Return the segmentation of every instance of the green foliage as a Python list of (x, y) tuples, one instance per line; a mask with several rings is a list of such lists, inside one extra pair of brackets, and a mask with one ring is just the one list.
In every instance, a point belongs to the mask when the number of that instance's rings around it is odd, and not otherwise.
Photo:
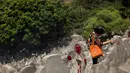
[(0, 8), (0, 43), (3, 44), (7, 43), (5, 44), (13, 43), (13, 44), (18, 42), (18, 43), (22, 41), (27, 42), (31, 44), (37, 45), (44, 41), (44, 40), (49, 39), (56, 39), (63, 36), (70, 34), (72, 29), (72, 25), (73, 21), (71, 21), (71, 17), (70, 10), (69, 6), (64, 4), (62, 1), (63, 0), (54, 0), (56, 1), (50, 0), (4, 0), (4, 1), (0, 3), (1, 7)]
[(130, 21), (126, 19), (123, 19), (120, 15), (119, 11), (115, 9), (102, 9), (104, 10), (100, 10), (100, 11), (96, 13), (96, 16), (91, 17), (86, 21), (84, 30), (83, 35), (87, 38), (89, 36), (90, 32), (94, 31), (93, 30), (93, 27), (100, 26), (104, 26), (106, 30), (107, 33), (115, 32), (115, 34), (120, 34), (120, 31), (125, 31), (128, 27), (129, 25), (130, 27), (129, 23)]
[(71, 14), (71, 18), (73, 18), (70, 20), (76, 23), (72, 26), (75, 28), (82, 28), (83, 25), (81, 23), (86, 19), (87, 15), (86, 12), (87, 14), (87, 10), (81, 6), (73, 7), (72, 5), (72, 8), (70, 9), (72, 9), (70, 13)]
[[(81, 29), (76, 31), (79, 32), (83, 30), (83, 36), (88, 37), (91, 31), (92, 33), (94, 27), (101, 25), (99, 26), (104, 26), (106, 30), (107, 33), (111, 33), (113, 30), (116, 34), (120, 34), (120, 31), (122, 31), (126, 30), (129, 25), (130, 9), (127, 8), (123, 6), (122, 1), (123, 0), (75, 0), (71, 3), (66, 4), (61, 0), (0, 0), (0, 46), (4, 44), (6, 47), (7, 45), (6, 44), (14, 46), (16, 46), (20, 43), (25, 43), (33, 45), (39, 45), (49, 40), (55, 40), (62, 37), (67, 36), (72, 33), (75, 29)], [(122, 16), (124, 16), (129, 19), (126, 19)], [(125, 9), (126, 10), (121, 10), (121, 9)]]
[(121, 8), (120, 11), (120, 15), (121, 13), (122, 17), (126, 18), (124, 17), (129, 18), (130, 18), (130, 9), (125, 8)]
[(75, 2), (72, 4), (82, 6), (87, 9), (91, 9), (97, 7), (99, 7), (101, 2), (103, 2), (103, 0), (72, 0)]

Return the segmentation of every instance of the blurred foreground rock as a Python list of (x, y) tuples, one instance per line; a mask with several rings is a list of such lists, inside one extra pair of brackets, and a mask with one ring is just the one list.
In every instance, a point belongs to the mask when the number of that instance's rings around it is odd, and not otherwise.
[[(87, 45), (82, 36), (78, 35), (73, 35), (71, 36), (72, 40), (67, 47), (63, 46), (63, 47), (54, 48), (51, 52), (47, 54), (45, 53), (37, 56), (31, 57), (30, 59), (26, 58), (23, 58), (22, 60), (15, 62), (17, 61), (12, 61), (11, 63), (5, 64), (0, 64), (0, 72), (3, 73), (77, 73), (79, 69), (79, 63), (81, 63), (81, 69), (82, 73), (130, 73), (130, 40), (129, 38), (125, 36), (124, 37), (118, 36), (114, 36), (113, 38), (117, 41), (112, 45), (110, 44), (103, 46), (103, 50), (105, 54), (105, 56), (104, 57), (100, 57), (98, 61), (99, 61), (99, 63), (94, 65), (92, 63), (92, 58)], [(76, 54), (75, 47), (76, 44), (79, 44), (81, 47), (81, 54)], [(5, 57), (0, 57), (2, 59)], [(69, 58), (67, 57), (70, 56)]]

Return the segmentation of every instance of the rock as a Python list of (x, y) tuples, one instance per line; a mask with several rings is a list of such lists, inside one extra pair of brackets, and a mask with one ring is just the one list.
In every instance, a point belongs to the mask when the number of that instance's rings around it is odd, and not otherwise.
[(77, 63), (75, 59), (74, 59), (70, 62), (68, 63), (71, 65), (67, 66), (70, 68), (70, 73), (79, 73), (77, 72), (78, 70), (77, 71), (78, 67)]
[(83, 41), (84, 40), (82, 36), (80, 35), (75, 34), (71, 36), (72, 40), (77, 41)]
[(53, 51), (52, 49), (51, 54), (57, 54), (58, 52), (59, 51), (55, 48), (53, 48)]
[(5, 64), (7, 65), (3, 65), (4, 69), (5, 67), (6, 73), (14, 73), (15, 71), (15, 70), (12, 66)]
[(48, 55), (43, 58), (43, 60), (42, 64), (45, 65), (45, 70), (46, 72), (44, 73), (70, 73), (70, 71), (67, 67), (67, 66), (64, 61), (62, 61), (61, 57), (59, 55), (55, 54), (50, 54), (52, 55)]
[(119, 68), (119, 72), (122, 73), (130, 73), (130, 64), (128, 65), (120, 66)]
[(115, 67), (111, 67), (108, 72), (109, 73), (117, 73), (117, 69)]
[(98, 64), (94, 65), (93, 66), (91, 71), (89, 72), (92, 73), (107, 73), (109, 69), (109, 61), (110, 60), (106, 59), (104, 60)]
[(129, 49), (130, 45), (130, 39), (128, 38), (123, 38), (122, 41), (123, 39), (125, 49), (127, 50), (128, 56), (130, 56), (130, 47)]
[(130, 27), (128, 30), (127, 29), (123, 37), (124, 38), (128, 38), (128, 32), (130, 31)]
[(129, 68), (130, 68), (130, 67), (125, 66), (123, 67), (127, 67), (128, 68), (123, 68), (122, 66), (122, 70), (121, 67), (118, 69), (119, 66), (125, 63), (128, 57), (127, 53), (127, 49), (126, 51), (124, 44), (125, 46), (124, 41), (127, 41), (128, 44), (128, 41), (126, 39), (122, 41), (121, 39), (123, 39), (121, 37), (117, 36), (114, 37), (116, 41), (112, 47), (109, 47), (108, 52), (106, 52), (105, 60), (104, 60), (97, 64), (93, 66), (91, 70), (90, 69), (90, 73), (126, 73), (130, 72), (130, 71), (127, 70), (130, 70), (130, 69), (126, 69)]
[(118, 69), (118, 73), (126, 73), (126, 72), (119, 68)]
[(99, 73), (99, 69), (100, 71), (99, 66), (100, 65), (96, 64), (92, 66), (93, 72), (94, 73)]
[(92, 64), (92, 59), (91, 55), (89, 51), (85, 51), (84, 53), (87, 60), (87, 64), (85, 69), (84, 72), (85, 73), (89, 73), (91, 70), (93, 63)]
[(107, 73), (109, 69), (109, 59), (106, 59), (102, 61), (99, 66), (99, 73)]
[[(123, 38), (119, 37), (116, 37), (116, 42), (113, 47), (113, 48), (107, 57), (108, 59), (109, 57), (110, 63), (110, 67), (116, 67), (122, 64), (123, 62), (124, 64), (127, 58), (127, 52), (124, 48), (123, 41), (121, 39)], [(123, 54), (122, 55), (122, 53), (123, 53)]]
[[(117, 43), (117, 44), (115, 48), (116, 49), (115, 54), (116, 56), (115, 57), (116, 63), (117, 61), (116, 65), (119, 66), (124, 63), (125, 63), (128, 57), (127, 54), (127, 50), (125, 50), (124, 44), (122, 40), (121, 39), (123, 38), (119, 37), (118, 36)], [(120, 55), (119, 56), (119, 54), (120, 54)]]
[(118, 73), (130, 73), (130, 59), (128, 59), (125, 64), (122, 65), (118, 67)]
[(45, 66), (39, 66), (36, 71), (35, 73), (45, 73)]
[(31, 65), (23, 67), (20, 71), (20, 73), (35, 73), (36, 72), (36, 68), (37, 67)]
[(5, 71), (5, 70), (1, 64), (0, 65), (0, 73), (4, 73)]
[(39, 55), (34, 61), (35, 64), (40, 65), (41, 63), (41, 57)]
[(85, 51), (89, 51), (88, 48), (87, 43), (86, 45), (86, 41), (78, 41), (80, 42), (76, 43), (80, 45), (83, 52)]

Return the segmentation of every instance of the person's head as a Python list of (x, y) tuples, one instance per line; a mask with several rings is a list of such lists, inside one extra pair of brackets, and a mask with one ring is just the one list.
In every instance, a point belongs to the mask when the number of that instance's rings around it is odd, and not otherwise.
[(105, 33), (104, 27), (100, 26), (99, 26), (95, 28), (94, 27), (94, 31), (97, 36), (98, 36)]

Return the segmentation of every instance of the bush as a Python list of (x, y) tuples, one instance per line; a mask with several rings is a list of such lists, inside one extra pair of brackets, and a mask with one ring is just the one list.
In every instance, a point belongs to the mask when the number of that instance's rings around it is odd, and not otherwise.
[(50, 0), (5, 0), (1, 2), (0, 3), (0, 40), (0, 44), (4, 45), (6, 44), (10, 45), (11, 43), (13, 46), (19, 44), (17, 43), (26, 42), (33, 45), (38, 45), (42, 43), (43, 43), (49, 39), (54, 40), (59, 38), (60, 37), (65, 36), (70, 34), (72, 29), (72, 25), (73, 21), (71, 21), (71, 17), (70, 10), (71, 10), (69, 6), (64, 4), (62, 1), (63, 0), (54, 0), (56, 1)]
[(91, 9), (99, 7), (100, 5), (103, 1), (104, 0), (73, 0), (73, 4), (77, 6), (78, 4), (78, 6), (82, 6), (87, 9)]
[(91, 32), (92, 32), (94, 27), (99, 26), (104, 26), (107, 33), (109, 34), (113, 32), (116, 34), (120, 34), (120, 31), (125, 31), (128, 27), (129, 25), (130, 27), (129, 23), (130, 21), (126, 19), (123, 19), (120, 15), (119, 11), (115, 9), (102, 9), (104, 10), (100, 10), (100, 11), (96, 13), (96, 16), (91, 17), (86, 21), (84, 30), (83, 35), (83, 37), (84, 35), (87, 39), (90, 33)]

